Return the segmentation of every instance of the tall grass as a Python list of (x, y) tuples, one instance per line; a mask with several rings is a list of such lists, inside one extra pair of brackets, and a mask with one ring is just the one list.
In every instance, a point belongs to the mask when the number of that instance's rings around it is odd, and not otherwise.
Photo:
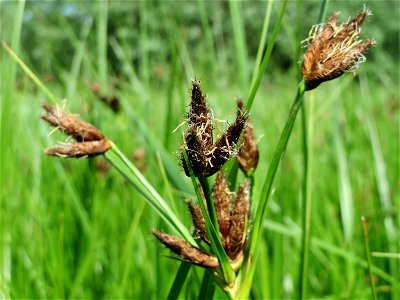
[[(39, 121), (41, 103), (49, 98), (46, 88), (59, 101), (68, 95), (67, 109), (86, 117), (104, 132), (129, 159), (138, 148), (144, 149), (145, 157), (135, 161), (135, 170), (144, 162), (142, 173), (160, 197), (167, 201), (186, 230), (192, 225), (183, 199), (196, 195), (178, 165), (176, 152), (182, 142), (181, 130), (171, 133), (183, 120), (188, 102), (189, 78), (200, 78), (215, 115), (233, 119), (235, 96), (253, 97), (251, 117), (257, 135), (262, 159), (255, 175), (253, 199), (260, 199), (262, 186), (296, 89), (296, 74), (280, 72), (273, 60), (281, 49), (280, 39), (290, 38), (285, 30), (273, 33), (273, 24), (277, 23), (279, 3), (258, 3), (251, 7), (243, 3), (215, 4), (194, 3), (182, 5), (182, 11), (177, 10), (179, 3), (162, 4), (153, 7), (148, 3), (137, 6), (131, 3), (100, 4), (93, 10), (82, 5), (83, 26), (76, 28), (72, 19), (61, 13), (57, 19), (50, 18), (51, 26), (38, 25), (43, 45), (33, 45), (36, 52), (31, 53), (23, 34), (33, 24), (26, 20), (37, 9), (45, 9), (44, 4), (2, 3), (2, 37), (43, 82), (45, 71), (53, 73), (56, 80), (45, 82), (45, 88), (37, 89), (6, 52), (1, 49), (1, 267), (0, 291), (4, 298), (93, 298), (108, 297), (131, 298), (226, 297), (207, 271), (164, 257), (171, 255), (149, 234), (152, 227), (167, 232), (171, 229), (143, 199), (141, 194), (113, 169), (102, 170), (103, 158), (71, 161), (43, 157), (42, 149), (65, 137), (56, 134), (48, 138), (49, 129)], [(326, 84), (304, 99), (313, 126), (308, 131), (313, 166), (308, 190), (313, 199), (308, 266), (305, 273), (299, 272), (301, 261), (301, 215), (303, 166), (302, 157), (303, 134), (298, 122), (294, 124), (291, 140), (272, 187), (268, 208), (262, 219), (255, 263), (254, 279), (249, 291), (252, 298), (299, 298), (298, 283), (307, 284), (307, 297), (350, 298), (372, 297), (369, 280), (373, 279), (378, 298), (399, 298), (399, 261), (394, 254), (398, 252), (399, 203), (398, 144), (398, 90), (373, 74), (379, 60), (361, 66), (359, 80), (351, 76)], [(262, 21), (256, 32), (251, 31), (252, 20), (237, 14), (238, 10), (269, 21), (267, 40), (279, 39), (274, 51), (266, 47), (261, 51), (272, 57), (266, 74), (260, 73), (254, 94), (247, 93), (254, 82), (247, 67), (253, 61), (261, 62), (246, 44), (262, 35)], [(99, 81), (107, 94), (114, 92), (109, 83), (118, 76), (115, 92), (121, 103), (122, 111), (117, 115), (98, 101), (88, 87), (91, 81)], [(62, 32), (66, 32), (64, 43), (73, 46), (72, 60), (67, 62), (53, 54)], [(111, 22), (116, 10), (129, 11), (137, 27)], [(370, 255), (366, 256), (362, 227), (359, 221), (363, 214), (368, 221)], [(294, 12), (306, 14), (289, 3), (283, 23), (290, 29)], [(232, 27), (218, 28), (221, 14), (232, 22)], [(337, 3), (331, 2), (329, 11), (341, 10)], [(146, 19), (135, 19), (137, 12), (146, 13)], [(34, 56), (42, 49), (46, 49), (39, 60)], [(374, 256), (375, 252), (385, 252), (387, 257)], [(310, 24), (301, 28), (305, 37)], [(310, 13), (317, 19), (318, 7)], [(138, 44), (132, 43), (136, 30)], [(160, 153), (162, 168), (156, 158)], [(382, 11), (376, 9), (377, 19)], [(115, 30), (114, 36), (106, 31)]]

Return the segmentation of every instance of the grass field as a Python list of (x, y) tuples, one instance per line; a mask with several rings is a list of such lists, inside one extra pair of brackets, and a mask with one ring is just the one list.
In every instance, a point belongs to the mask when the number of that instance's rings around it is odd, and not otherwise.
[[(194, 189), (179, 164), (182, 133), (190, 99), (191, 79), (199, 79), (222, 132), (236, 117), (235, 97), (247, 98), (251, 87), (254, 67), (264, 23), (268, 25), (266, 41), (270, 41), (283, 1), (235, 2), (104, 2), (3, 2), (1, 6), (1, 39), (7, 43), (40, 79), (60, 103), (64, 99), (65, 109), (94, 124), (131, 160), (163, 198), (187, 228), (194, 227), (184, 200), (196, 198)], [(273, 191), (263, 218), (254, 278), (249, 295), (253, 299), (325, 298), (330, 299), (400, 299), (400, 216), (399, 49), (399, 1), (374, 1), (355, 2), (330, 1), (326, 9), (327, 16), (341, 10), (343, 22), (360, 11), (364, 2), (374, 15), (363, 26), (362, 37), (377, 39), (377, 45), (366, 54), (367, 60), (357, 71), (357, 76), (346, 74), (305, 94), (304, 101), (305, 114), (300, 113), (273, 185)], [(135, 299), (214, 298), (229, 299), (203, 268), (192, 266), (186, 276), (183, 271), (189, 264), (183, 264), (150, 233), (153, 228), (169, 233), (171, 229), (142, 196), (103, 156), (85, 159), (64, 159), (45, 156), (44, 149), (67, 138), (59, 132), (48, 135), (53, 130), (39, 118), (45, 113), (41, 105), (50, 99), (1, 47), (1, 190), (0, 297), (8, 299), (48, 298), (53, 299)], [(261, 198), (262, 188), (299, 82), (299, 63), (305, 50), (299, 42), (306, 38), (312, 25), (317, 23), (321, 4), (315, 1), (289, 1), (269, 63), (258, 89), (250, 115), (258, 142), (260, 159), (255, 175), (252, 199), (252, 217)], [(121, 107), (116, 113), (92, 91), (95, 82), (101, 95), (114, 95)], [(302, 255), (303, 217), (310, 223), (308, 260)], [(365, 219), (367, 240), (363, 234), (362, 215)], [(183, 284), (181, 290), (171, 286), (174, 282)], [(304, 213), (307, 202), (310, 214)], [(241, 173), (237, 181), (245, 181)]]

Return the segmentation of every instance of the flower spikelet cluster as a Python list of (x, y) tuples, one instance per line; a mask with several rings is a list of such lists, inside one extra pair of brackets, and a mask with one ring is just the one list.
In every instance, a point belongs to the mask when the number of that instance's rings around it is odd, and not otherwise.
[(52, 156), (67, 157), (71, 158), (76, 157), (84, 157), (95, 156), (103, 153), (110, 149), (111, 145), (104, 135), (94, 126), (87, 122), (78, 119), (77, 115), (65, 113), (60, 107), (44, 104), (43, 107), (47, 113), (41, 118), (56, 128), (61, 130), (75, 141), (74, 143), (62, 143), (56, 146), (46, 149), (46, 154)]
[(360, 63), (364, 62), (365, 58), (364, 54), (375, 44), (375, 40), (369, 39), (363, 41), (358, 37), (361, 30), (361, 26), (365, 20), (371, 13), (369, 10), (365, 9), (347, 23), (339, 25), (337, 24), (339, 17), (338, 13), (332, 16), (324, 26), (314, 26), (310, 32), (309, 37), (305, 40), (308, 44), (308, 48), (303, 58), (302, 69), (302, 74), (306, 84), (306, 90), (311, 90), (315, 88), (323, 82), (337, 78), (347, 71), (354, 71)]
[[(243, 173), (247, 176), (252, 172), (254, 172), (258, 164), (259, 158), (259, 153), (257, 143), (251, 122), (249, 117), (246, 121), (246, 126), (243, 133), (241, 146), (238, 153), (237, 158), (238, 164)], [(238, 115), (244, 111), (244, 104), (240, 98), (237, 103), (238, 109)]]
[[(250, 216), (250, 185), (248, 181), (240, 185), (236, 197), (229, 189), (224, 173), (220, 171), (217, 176), (212, 195), (217, 216), (218, 223), (220, 230), (221, 242), (231, 262), (232, 268), (235, 270), (239, 268), (243, 258), (243, 251), (247, 242), (248, 228), (248, 224)], [(153, 233), (159, 240), (182, 259), (206, 268), (216, 268), (220, 266), (215, 256), (204, 251), (175, 236), (159, 232), (154, 230)], [(204, 219), (199, 206), (189, 200), (188, 205), (194, 224), (197, 236), (206, 243), (210, 244), (206, 231)]]
[[(234, 122), (229, 126), (227, 130), (218, 137), (214, 144), (213, 137), (214, 121), (209, 109), (205, 96), (201, 90), (199, 82), (193, 80), (192, 85), (191, 105), (188, 117), (188, 129), (184, 139), (184, 145), (192, 169), (195, 176), (210, 176), (216, 173), (237, 151), (237, 144), (242, 131), (244, 129), (247, 115), (244, 111), (239, 114)], [(189, 176), (189, 172), (183, 154), (181, 160), (186, 175)]]

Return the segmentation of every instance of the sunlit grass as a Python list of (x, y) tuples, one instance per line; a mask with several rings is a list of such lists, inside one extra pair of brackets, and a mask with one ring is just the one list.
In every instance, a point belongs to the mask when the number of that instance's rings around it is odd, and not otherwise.
[[(99, 166), (104, 160), (100, 157), (90, 160), (60, 160), (43, 156), (43, 149), (57, 141), (65, 141), (62, 135), (48, 136), (50, 129), (38, 120), (42, 112), (40, 106), (47, 97), (31, 83), (2, 49), (1, 54), (1, 257), (0, 293), (13, 298), (98, 298), (102, 297), (139, 298), (166, 298), (178, 271), (179, 263), (159, 254), (170, 255), (150, 234), (151, 227), (167, 231), (168, 227), (144, 201), (142, 197), (113, 169), (103, 172)], [(371, 252), (399, 253), (398, 240), (393, 234), (399, 227), (399, 174), (398, 93), (395, 88), (367, 78), (362, 65), (359, 78), (346, 77), (324, 85), (313, 93), (313, 166), (311, 191), (313, 202), (309, 266), (306, 280), (309, 297), (348, 298), (369, 298), (371, 294), (360, 217), (364, 214), (369, 230), (369, 247)], [(116, 55), (121, 66), (121, 74), (115, 74), (113, 69), (104, 65), (104, 53), (107, 40), (104, 27), (97, 27), (99, 18), (104, 26), (105, 10), (113, 8), (97, 7), (98, 11), (83, 11), (86, 16), (93, 15), (93, 25), (85, 25), (77, 30), (71, 24), (69, 42), (77, 46), (71, 68), (64, 69), (49, 50), (43, 69), (50, 61), (56, 80), (45, 84), (60, 101), (69, 94), (67, 107), (98, 126), (131, 159), (135, 150), (142, 148), (145, 152), (143, 173), (164, 199), (170, 199), (171, 187), (179, 218), (189, 229), (191, 222), (184, 201), (185, 196), (195, 197), (182, 171), (177, 166), (177, 152), (182, 142), (180, 130), (170, 135), (164, 149), (159, 148), (166, 140), (165, 128), (175, 129), (183, 120), (189, 100), (190, 77), (200, 79), (216, 116), (226, 116), (231, 122), (235, 117), (234, 96), (245, 96), (243, 74), (243, 49), (216, 47), (211, 59), (206, 55), (210, 50), (210, 33), (206, 33), (206, 41), (200, 49), (192, 49), (178, 20), (161, 19), (173, 32), (167, 32), (170, 41), (164, 45), (176, 54), (178, 63), (175, 78), (169, 81), (172, 70), (167, 57), (160, 58), (161, 73), (154, 73), (148, 56), (139, 55), (141, 63)], [(301, 124), (297, 121), (276, 181), (264, 222), (251, 295), (255, 298), (296, 298), (301, 254), (301, 186), (303, 173)], [(292, 73), (276, 72), (267, 73), (255, 98), (251, 116), (259, 142), (261, 158), (255, 177), (255, 199), (259, 199), (263, 182), (298, 83)], [(371, 255), (378, 297), (398, 297), (399, 261), (396, 256), (378, 257)], [(123, 74), (116, 92), (122, 103), (122, 113), (116, 114), (98, 101), (88, 87), (91, 81), (110, 82), (112, 77)], [(11, 5), (5, 7), (14, 13), (19, 11), (10, 32), (2, 26), (2, 36), (33, 70), (25, 44), (20, 44), (18, 29), (22, 24), (22, 9)], [(206, 292), (201, 286), (204, 270), (192, 266), (179, 297), (192, 298)], [(155, 155), (159, 150), (176, 169), (177, 184), (166, 185)], [(109, 52), (114, 53), (119, 45), (126, 56), (137, 47), (146, 53), (146, 44), (132, 45), (126, 40), (109, 38)], [(205, 17), (213, 21), (222, 9), (217, 5), (214, 10), (203, 8), (201, 26), (206, 32), (219, 29), (215, 27), (207, 28)], [(43, 32), (43, 41), (50, 49), (55, 37), (50, 35), (50, 29)], [(66, 32), (69, 21), (53, 25), (60, 32)], [(148, 42), (152, 32), (143, 31), (140, 37), (143, 43)], [(351, 201), (352, 217), (344, 211), (346, 201)], [(219, 65), (220, 59), (227, 55), (231, 64)], [(140, 30), (149, 30), (150, 24), (141, 23)], [(224, 293), (216, 288), (215, 297), (224, 297)], [(257, 32), (257, 40), (261, 33), (261, 26)]]

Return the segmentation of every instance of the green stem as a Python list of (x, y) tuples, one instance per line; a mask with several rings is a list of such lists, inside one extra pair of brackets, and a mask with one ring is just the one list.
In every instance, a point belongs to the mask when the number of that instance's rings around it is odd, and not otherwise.
[(1, 41), (2, 45), (2, 46), (9, 54), (19, 65), (23, 70), (34, 82), (38, 87), (40, 89), (46, 94), (49, 99), (54, 104), (58, 104), (58, 102), (54, 96), (50, 91), (41, 81), (18, 56), (7, 44), (5, 41)]
[(198, 178), (203, 190), (204, 195), (206, 200), (208, 211), (211, 221), (217, 233), (219, 233), (219, 225), (215, 208), (213, 199), (212, 198), (211, 191), (208, 180), (206, 177), (202, 176), (198, 177)]
[[(302, 226), (303, 230), (302, 235), (301, 258), (299, 274), (299, 295), (300, 299), (307, 299), (307, 288), (308, 268), (310, 241), (311, 237), (312, 209), (312, 195), (310, 185), (312, 178), (311, 174), (312, 168), (312, 153), (313, 121), (313, 99), (310, 97), (309, 106), (309, 111), (307, 115), (305, 106), (302, 107), (302, 118), (303, 140), (303, 158), (304, 162), (303, 175), (303, 189), (302, 193), (304, 201), (302, 219)], [(323, 0), (319, 14), (318, 23), (321, 23), (325, 18), (328, 0)]]
[(189, 171), (190, 177), (197, 196), (199, 206), (203, 215), (205, 223), (205, 227), (207, 235), (210, 241), (211, 248), (218, 259), (224, 282), (221, 286), (224, 290), (232, 286), (235, 280), (236, 275), (231, 266), (229, 259), (221, 242), (220, 236), (220, 232), (216, 230), (213, 224), (205, 206), (196, 178), (193, 173), (186, 151), (187, 150), (182, 146), (182, 153)]
[(370, 254), (369, 243), (367, 226), (366, 221), (364, 216), (361, 217), (361, 218), (363, 234), (365, 247), (366, 254), (368, 267), (369, 276), (371, 289), (372, 299), (375, 300), (377, 299), (376, 289), (375, 286), (374, 279), (372, 271), (372, 263)]
[(281, 160), (285, 152), (287, 144), (291, 134), (298, 112), (302, 105), (303, 96), (305, 91), (305, 85), (303, 81), (298, 86), (297, 93), (287, 120), (284, 128), (280, 137), (280, 139), (273, 156), (262, 191), (259, 207), (257, 209), (257, 213), (255, 218), (252, 237), (255, 243), (251, 242), (250, 254), (254, 254), (258, 239), (260, 235), (261, 231), (261, 225), (262, 221), (272, 189), (273, 184), (276, 173)]
[(169, 225), (179, 233), (188, 243), (196, 244), (190, 233), (184, 224), (182, 223), (169, 206), (142, 174), (120, 150), (114, 143), (110, 142), (112, 146), (110, 150), (104, 154), (106, 158), (143, 196)]
[(262, 77), (264, 74), (268, 65), (275, 43), (280, 27), (282, 22), (286, 7), (288, 1), (286, 0), (283, 2), (280, 14), (276, 23), (270, 40), (260, 67), (256, 78), (253, 83), (249, 94), (247, 98), (246, 105), (247, 111), (250, 112), (253, 103), (261, 81)]
[(286, 149), (298, 112), (302, 105), (303, 101), (303, 97), (305, 90), (305, 84), (303, 80), (298, 87), (297, 93), (284, 128), (281, 134), (280, 139), (274, 153), (263, 187), (259, 205), (257, 208), (256, 215), (253, 225), (252, 235), (251, 236), (248, 257), (246, 257), (245, 263), (248, 269), (240, 292), (240, 298), (247, 298), (249, 294), (254, 274), (256, 264), (255, 261), (260, 238), (262, 231), (262, 222), (271, 193), (274, 181), (278, 168)]
[(303, 299), (307, 298), (306, 290), (307, 286), (306, 285), (308, 276), (308, 266), (310, 242), (311, 237), (312, 203), (311, 183), (312, 175), (311, 176), (312, 168), (312, 153), (313, 121), (313, 102), (311, 98), (309, 102), (309, 113), (306, 112), (305, 106), (302, 107), (303, 147), (304, 164), (303, 183), (303, 196), (305, 200), (304, 202), (302, 220), (302, 226), (303, 230), (302, 237), (301, 260), (300, 264), (299, 285), (299, 297)]
[(167, 297), (167, 300), (174, 300), (179, 298), (179, 295), (185, 282), (187, 278), (192, 265), (190, 263), (186, 262), (182, 262), (179, 268), (171, 288)]

